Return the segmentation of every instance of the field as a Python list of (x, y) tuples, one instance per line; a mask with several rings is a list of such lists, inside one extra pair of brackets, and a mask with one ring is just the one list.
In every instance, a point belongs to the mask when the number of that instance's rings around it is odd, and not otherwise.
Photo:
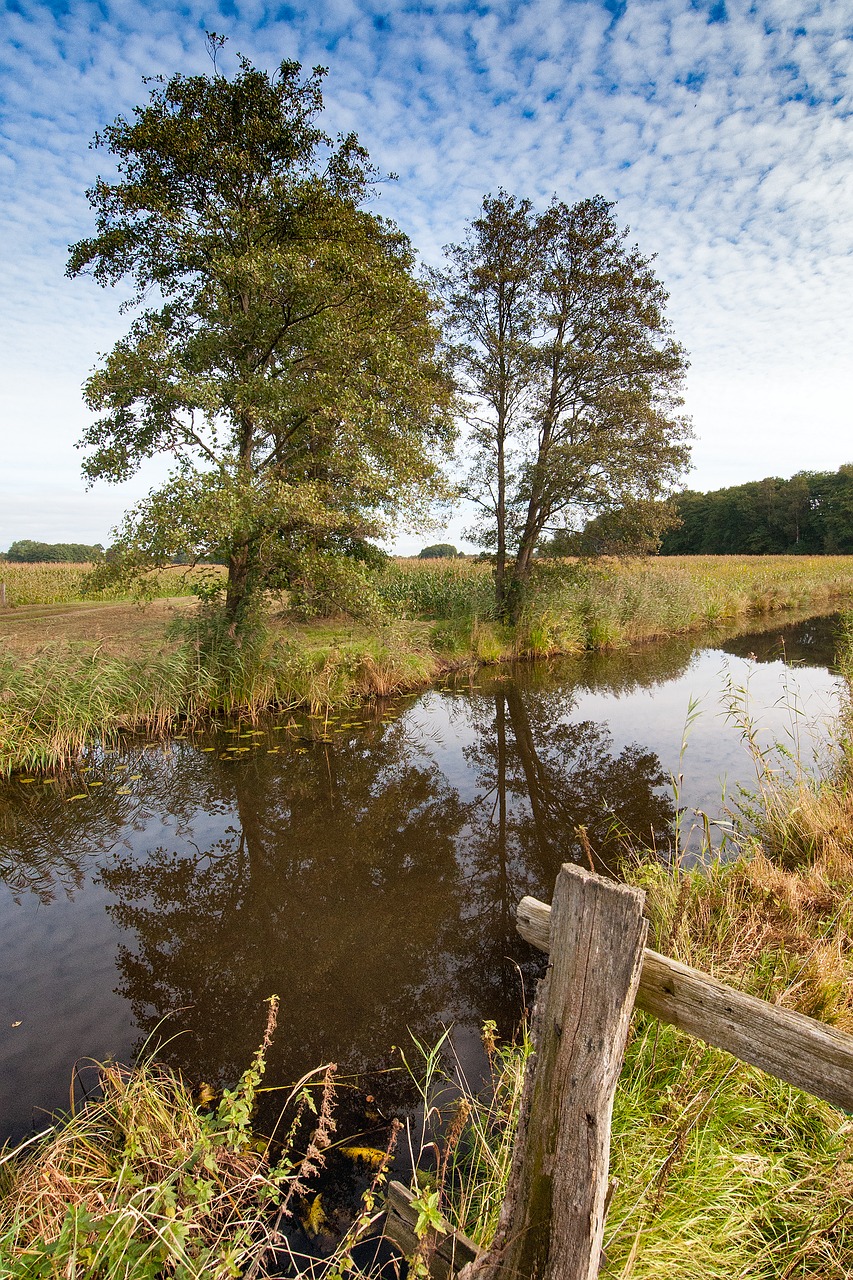
[[(0, 582), (5, 584), (7, 606), (13, 608), (23, 606), (65, 604), (84, 600), (99, 601), (128, 600), (136, 597), (123, 589), (85, 593), (86, 578), (93, 566), (82, 564), (50, 563), (21, 563), (6, 561), (0, 563)], [(144, 598), (191, 596), (193, 582), (211, 574), (220, 575), (224, 570), (212, 566), (201, 569), (172, 566), (151, 574), (145, 585)]]
[(421, 687), (447, 672), (499, 661), (623, 647), (780, 610), (829, 609), (853, 602), (853, 557), (676, 557), (663, 559), (540, 562), (520, 620), (510, 628), (495, 617), (490, 565), (472, 560), (391, 560), (372, 578), (359, 619), (335, 617), (301, 621), (288, 610), (287, 598), (269, 599), (265, 620), (238, 644), (196, 610), (191, 594), (194, 571), (174, 568), (154, 576), (147, 585), (148, 602), (82, 599), (85, 571), (79, 566), (4, 566), (8, 607), (0, 613), (0, 775), (19, 769), (61, 768), (91, 739), (112, 740), (125, 729), (166, 733), (177, 720), (196, 721), (213, 712), (254, 714), (269, 706), (326, 708)]

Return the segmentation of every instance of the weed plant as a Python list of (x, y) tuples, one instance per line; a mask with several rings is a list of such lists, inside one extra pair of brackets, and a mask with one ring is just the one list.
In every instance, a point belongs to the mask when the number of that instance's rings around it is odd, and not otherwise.
[[(114, 1064), (99, 1065), (100, 1095), (38, 1136), (0, 1154), (0, 1276), (36, 1280), (84, 1277), (88, 1280), (221, 1280), (269, 1274), (267, 1262), (279, 1269), (275, 1254), (285, 1254), (291, 1276), (309, 1275), (315, 1280), (336, 1280), (359, 1273), (351, 1254), (357, 1242), (375, 1226), (375, 1197), (392, 1153), (384, 1153), (356, 1220), (331, 1256), (323, 1261), (303, 1259), (293, 1252), (282, 1229), (309, 1193), (309, 1181), (322, 1165), (333, 1134), (334, 1067), (322, 1068), (299, 1081), (285, 1101), (291, 1115), (286, 1133), (276, 1141), (257, 1139), (251, 1121), (279, 1006), (273, 997), (264, 1038), (252, 1062), (234, 1089), (224, 1091), (215, 1110), (200, 1110), (182, 1079), (147, 1055), (132, 1069)], [(302, 1156), (294, 1150), (303, 1117), (313, 1111), (317, 1122)]]

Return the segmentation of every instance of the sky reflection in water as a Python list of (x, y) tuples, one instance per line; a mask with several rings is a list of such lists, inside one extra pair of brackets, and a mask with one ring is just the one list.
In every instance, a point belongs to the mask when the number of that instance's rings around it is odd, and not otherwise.
[[(72, 1065), (79, 1056), (128, 1058), (168, 1013), (166, 1057), (197, 1081), (228, 1082), (245, 1066), (261, 1034), (266, 996), (282, 996), (282, 1017), (269, 1065), (269, 1083), (289, 1082), (314, 1065), (334, 1059), (345, 1073), (379, 1072), (397, 1063), (391, 1046), (409, 1043), (409, 1030), (430, 1042), (452, 1021), (463, 1057), (476, 1062), (477, 1027), (490, 1016), (509, 1032), (522, 1010), (520, 972), (530, 993), (541, 962), (514, 934), (514, 909), (525, 892), (548, 899), (560, 862), (587, 860), (576, 831), (582, 826), (600, 864), (618, 873), (621, 829), (666, 848), (676, 809), (668, 774), (676, 770), (690, 697), (702, 698), (702, 713), (690, 730), (681, 803), (719, 813), (722, 778), (730, 793), (754, 776), (737, 732), (721, 716), (722, 671), (739, 687), (746, 685), (770, 736), (784, 737), (794, 725), (832, 716), (838, 682), (826, 669), (833, 657), (832, 622), (811, 620), (700, 647), (687, 638), (623, 653), (488, 670), (458, 688), (438, 689), (368, 712), (345, 713), (331, 723), (286, 717), (235, 732), (233, 724), (153, 749), (140, 744), (90, 759), (91, 768), (64, 782), (5, 785), (0, 792), (0, 1122), (2, 1134), (20, 1135), (67, 1098)], [(385, 1111), (411, 1102), (402, 1075), (376, 1076), (371, 1088)], [(800, 697), (804, 716), (792, 718), (783, 690)], [(780, 662), (780, 633), (789, 659), (809, 665), (793, 672)]]

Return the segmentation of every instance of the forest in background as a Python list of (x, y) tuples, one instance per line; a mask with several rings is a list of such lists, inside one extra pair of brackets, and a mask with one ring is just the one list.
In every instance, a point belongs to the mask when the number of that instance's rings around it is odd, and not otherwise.
[(853, 464), (844, 464), (836, 472), (802, 471), (787, 480), (774, 477), (704, 493), (686, 490), (670, 499), (680, 523), (663, 533), (659, 552), (665, 555), (728, 554), (853, 554)]

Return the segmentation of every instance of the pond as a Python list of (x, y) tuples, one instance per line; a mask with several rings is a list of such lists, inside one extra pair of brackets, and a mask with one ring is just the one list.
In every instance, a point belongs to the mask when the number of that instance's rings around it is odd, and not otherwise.
[(229, 1083), (247, 1064), (264, 1026), (264, 998), (277, 992), (283, 1006), (268, 1073), (269, 1083), (291, 1082), (312, 1066), (334, 1060), (353, 1085), (351, 1107), (363, 1120), (367, 1095), (378, 1119), (411, 1101), (394, 1046), (410, 1044), (410, 1032), (431, 1043), (450, 1022), (463, 1063), (478, 1071), (479, 1026), (489, 1017), (511, 1032), (541, 964), (514, 932), (514, 907), (526, 892), (548, 900), (560, 862), (589, 858), (618, 875), (622, 831), (666, 851), (678, 810), (685, 856), (694, 856), (702, 823), (694, 809), (725, 820), (723, 787), (730, 800), (756, 777), (737, 725), (726, 718), (724, 700), (749, 701), (767, 736), (798, 747), (807, 763), (822, 751), (823, 731), (837, 707), (838, 679), (832, 673), (834, 618), (774, 622), (769, 630), (679, 639), (626, 652), (485, 669), (454, 684), (328, 719), (280, 715), (254, 724), (221, 723), (165, 743), (128, 742), (121, 751), (94, 750), (68, 778), (3, 783), (0, 792), (0, 1137), (21, 1137), (68, 1100), (74, 1062), (84, 1057), (129, 1059), (150, 1036), (172, 1037), (162, 1054), (196, 1082)]

